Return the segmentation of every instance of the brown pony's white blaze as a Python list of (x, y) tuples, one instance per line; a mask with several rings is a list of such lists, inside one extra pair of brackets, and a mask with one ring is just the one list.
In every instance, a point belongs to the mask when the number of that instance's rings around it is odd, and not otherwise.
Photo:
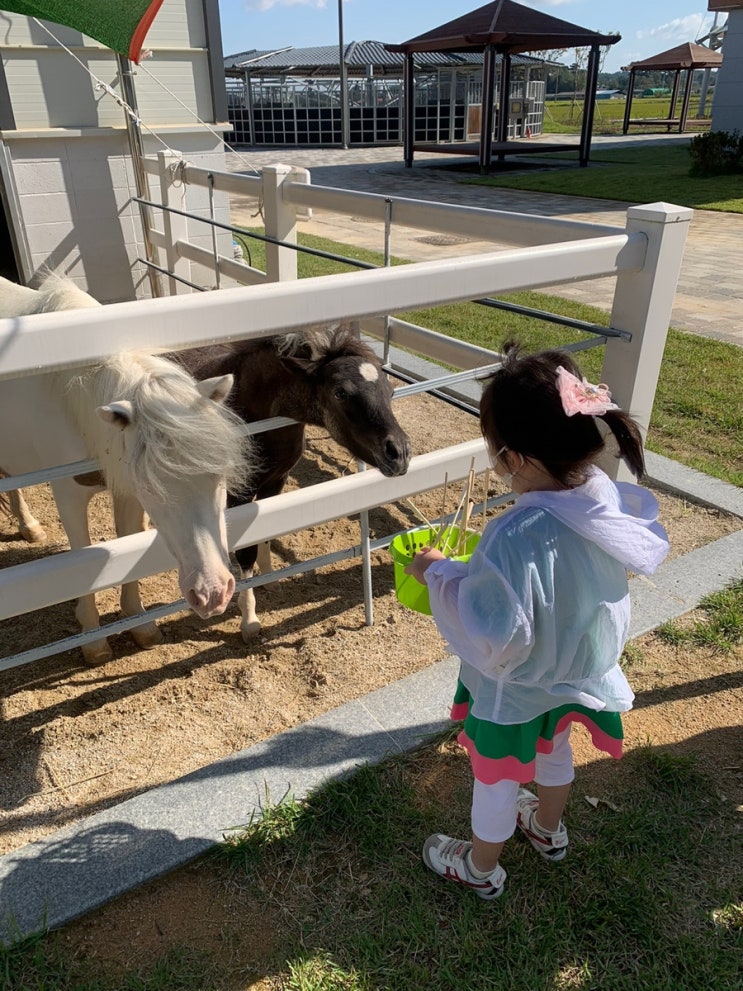
[[(150, 354), (122, 352), (84, 371), (48, 373), (3, 382), (0, 392), (0, 425), (13, 423), (13, 429), (0, 429), (0, 465), (12, 475), (89, 458), (97, 458), (113, 498), (116, 533), (122, 536), (144, 530), (146, 512), (177, 561), (181, 591), (191, 608), (204, 618), (224, 611), (235, 589), (230, 567), (224, 514), (227, 486), (241, 488), (248, 474), (248, 450), (241, 421), (223, 405), (234, 381), (228, 373), (199, 383), (177, 363)], [(69, 281), (52, 278), (38, 292), (0, 279), (0, 317), (100, 305)], [(91, 544), (86, 511), (91, 496), (103, 488), (97, 479), (55, 479), (52, 489), (64, 529), (73, 549)], [(100, 627), (93, 594), (80, 598), (75, 612), (84, 631)], [(143, 611), (137, 581), (122, 586), (121, 607), (124, 616)], [(99, 663), (112, 657), (108, 643), (103, 638), (82, 648), (87, 663)], [(162, 639), (154, 623), (132, 630), (136, 643), (147, 648)]]
[[(229, 489), (228, 507), (280, 493), (293, 466), (301, 457), (304, 447), (304, 427), (308, 424), (326, 427), (331, 437), (358, 458), (390, 477), (406, 473), (410, 458), (410, 441), (393, 414), (391, 401), (393, 389), (372, 347), (358, 339), (350, 324), (327, 329), (194, 349), (170, 356), (183, 363), (196, 376), (234, 373), (236, 385), (229, 404), (248, 423), (276, 416), (292, 417), (297, 424), (256, 435), (253, 439), (257, 466), (248, 486)], [(260, 631), (252, 589), (239, 595), (243, 637), (247, 639)], [(235, 555), (245, 575), (251, 575), (259, 553), (256, 546), (238, 549)], [(270, 570), (270, 557), (264, 548), (260, 558), (261, 571)]]

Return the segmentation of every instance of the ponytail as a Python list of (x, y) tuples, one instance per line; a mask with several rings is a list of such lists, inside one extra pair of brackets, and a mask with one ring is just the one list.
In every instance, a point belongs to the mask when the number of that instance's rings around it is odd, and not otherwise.
[(619, 449), (619, 454), (637, 479), (641, 478), (645, 471), (645, 466), (642, 439), (639, 428), (635, 420), (627, 412), (620, 410), (608, 410), (601, 418), (614, 436)]
[[(616, 407), (605, 385), (592, 386), (583, 379), (581, 372), (570, 352), (551, 350), (527, 356), (516, 342), (508, 341), (504, 344), (502, 365), (487, 381), (480, 403), (480, 427), (492, 452), (504, 446), (517, 453), (538, 460), (552, 477), (567, 488), (582, 483), (587, 468), (604, 449), (606, 429), (614, 436), (620, 456), (638, 479), (644, 472), (643, 444), (639, 427), (630, 414)], [(560, 384), (567, 388), (569, 395), (563, 399)]]

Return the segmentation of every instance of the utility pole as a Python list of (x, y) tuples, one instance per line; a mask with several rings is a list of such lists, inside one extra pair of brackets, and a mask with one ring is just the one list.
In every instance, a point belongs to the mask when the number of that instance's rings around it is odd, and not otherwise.
[[(144, 164), (144, 148), (141, 130), (137, 114), (136, 92), (134, 88), (132, 62), (118, 53), (116, 59), (122, 90), (123, 99), (135, 115), (136, 120), (126, 109), (124, 113), (138, 198), (149, 199), (149, 193), (147, 175)], [(139, 203), (139, 207), (142, 224), (142, 233), (146, 259), (152, 263), (155, 258), (155, 252), (149, 233), (153, 226), (151, 210), (147, 205)], [(159, 276), (156, 270), (147, 265), (148, 278), (153, 299), (162, 296)]]
[(342, 10), (343, 0), (338, 0), (338, 23), (340, 78), (340, 102), (342, 147), (347, 150), (349, 143), (348, 87), (347, 68), (345, 62), (345, 50), (343, 34), (343, 14)]
[[(706, 116), (706, 105), (711, 73), (711, 69), (707, 68), (703, 72), (699, 103), (697, 114), (697, 118), (702, 118)], [(718, 18), (718, 12), (715, 12), (712, 26), (708, 35), (699, 43), (709, 42), (709, 47), (714, 50), (717, 46), (716, 30)]]

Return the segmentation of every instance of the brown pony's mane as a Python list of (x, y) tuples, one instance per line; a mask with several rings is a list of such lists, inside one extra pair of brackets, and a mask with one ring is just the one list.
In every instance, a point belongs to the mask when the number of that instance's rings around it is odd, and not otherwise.
[(309, 352), (308, 359), (315, 361), (327, 361), (342, 357), (356, 357), (376, 363), (378, 359), (372, 347), (357, 337), (352, 325), (348, 324), (341, 324), (323, 328), (313, 328), (300, 333), (293, 333), (273, 338), (275, 348), (280, 357), (306, 357), (301, 353), (306, 348)]

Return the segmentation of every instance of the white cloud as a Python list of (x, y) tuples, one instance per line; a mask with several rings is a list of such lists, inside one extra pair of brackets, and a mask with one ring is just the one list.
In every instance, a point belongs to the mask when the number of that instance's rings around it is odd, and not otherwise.
[(254, 2), (248, 2), (246, 5), (248, 9), (256, 10), (261, 12), (270, 10), (276, 7), (289, 7), (301, 5), (308, 6), (318, 9), (325, 9), (327, 6), (327, 0), (254, 0)]
[(582, 2), (582, 0), (519, 0), (525, 5), (533, 8), (546, 7), (554, 7), (573, 4)]
[(656, 38), (673, 42), (681, 43), (694, 40), (698, 37), (706, 14), (692, 14), (684, 17), (674, 19), (657, 27), (639, 30), (635, 33), (636, 39)]

